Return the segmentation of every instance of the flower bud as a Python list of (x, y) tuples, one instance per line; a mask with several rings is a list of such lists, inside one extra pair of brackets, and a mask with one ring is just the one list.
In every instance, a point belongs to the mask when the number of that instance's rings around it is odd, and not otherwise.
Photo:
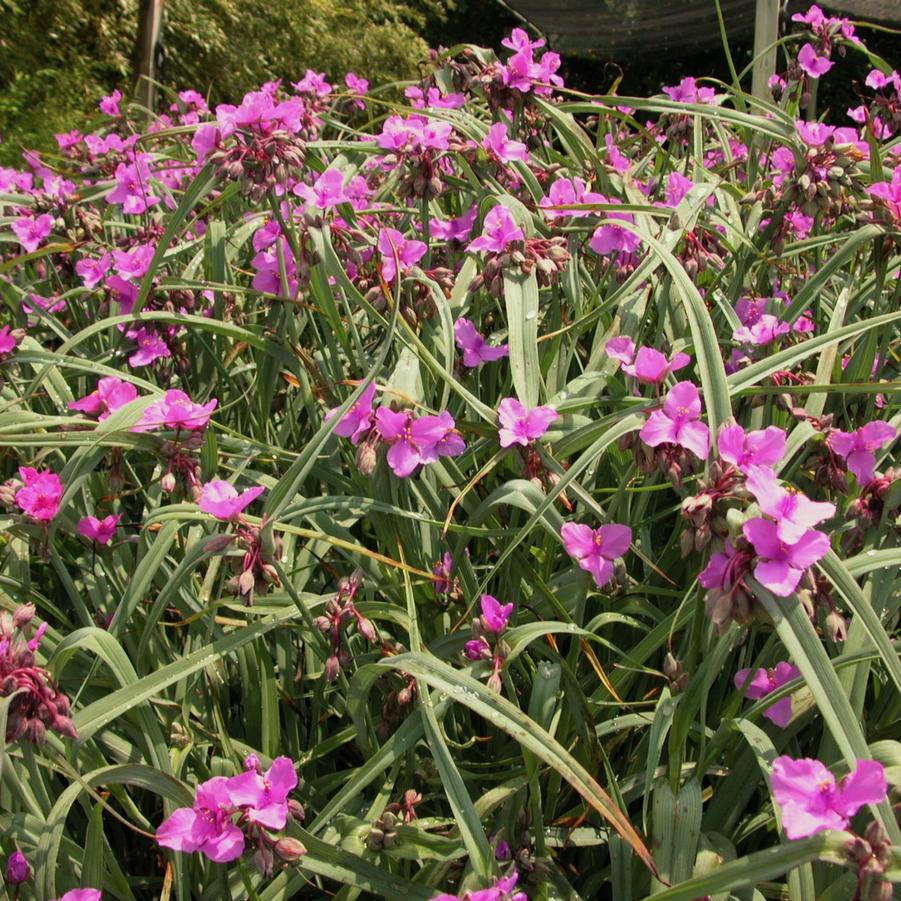
[(271, 849), (264, 846), (259, 846), (254, 854), (254, 862), (259, 872), (265, 877), (269, 877), (272, 873), (274, 862), (274, 855)]
[(336, 681), (341, 668), (340, 662), (338, 656), (332, 653), (327, 659), (324, 670), (324, 676), (327, 682), (331, 683)]
[(303, 822), (305, 819), (305, 811), (303, 805), (298, 801), (294, 799), (288, 799), (287, 804), (288, 810), (290, 817), (298, 822)]
[(160, 481), (161, 490), (165, 493), (171, 493), (175, 490), (176, 484), (176, 476), (170, 471), (163, 475)]
[(847, 637), (848, 629), (846, 620), (835, 610), (833, 610), (826, 616), (824, 625), (827, 636), (835, 643), (844, 642)]
[(364, 477), (370, 478), (375, 470), (377, 463), (377, 454), (375, 446), (368, 441), (361, 444), (357, 450), (356, 459), (356, 464), (359, 471)]
[(377, 642), (377, 632), (372, 622), (368, 619), (366, 617), (360, 616), (357, 621), (357, 629), (362, 636), (367, 640), (371, 642)]
[(20, 885), (29, 879), (33, 873), (27, 860), (21, 851), (15, 850), (9, 857), (7, 861), (6, 874), (6, 880), (9, 885)]
[(18, 607), (13, 614), (13, 626), (17, 629), (23, 629), (30, 624), (35, 614), (36, 609), (33, 603), (28, 603)]
[(307, 852), (306, 847), (297, 839), (290, 837), (285, 837), (280, 839), (275, 843), (274, 848), (275, 854), (283, 860), (290, 862), (295, 861)]
[(239, 594), (243, 595), (251, 595), (255, 585), (255, 576), (253, 570), (249, 568), (241, 572), (238, 581)]

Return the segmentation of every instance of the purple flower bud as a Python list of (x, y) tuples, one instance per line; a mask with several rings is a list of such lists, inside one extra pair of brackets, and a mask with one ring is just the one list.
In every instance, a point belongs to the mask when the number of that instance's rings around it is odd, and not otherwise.
[(246, 771), (252, 771), (258, 773), (262, 773), (262, 766), (259, 758), (254, 752), (245, 757), (243, 764)]
[(23, 883), (31, 877), (32, 871), (30, 865), (22, 852), (16, 849), (9, 857), (7, 861), (6, 874), (6, 880), (9, 885), (19, 885)]

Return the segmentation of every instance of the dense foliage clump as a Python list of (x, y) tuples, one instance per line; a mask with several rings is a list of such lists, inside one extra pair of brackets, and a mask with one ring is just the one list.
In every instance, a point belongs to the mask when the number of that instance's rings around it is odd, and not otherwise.
[[(567, 899), (887, 898), (900, 878), (897, 614), (901, 472), (892, 459), (898, 428), (901, 241), (901, 76), (863, 46), (850, 23), (812, 7), (766, 102), (712, 80), (685, 78), (654, 98), (592, 97), (565, 88), (557, 55), (516, 28), (499, 54), (471, 46), (431, 55), (427, 75), (390, 104), (353, 70), (334, 80), (311, 68), (210, 108), (202, 90), (184, 89), (153, 118), (115, 92), (101, 98), (97, 129), (57, 134), (58, 154), (27, 154), (24, 168), (0, 168), (0, 430), (5, 450), (0, 485), (0, 721), (4, 736), (0, 814), (7, 895), (42, 899), (246, 898)], [(803, 118), (812, 90), (840, 50), (866, 55), (872, 66), (860, 103), (829, 123)]]

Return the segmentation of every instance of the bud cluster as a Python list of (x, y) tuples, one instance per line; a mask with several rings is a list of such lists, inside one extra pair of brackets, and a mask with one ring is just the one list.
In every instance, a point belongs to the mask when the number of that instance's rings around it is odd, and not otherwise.
[(345, 643), (344, 634), (346, 625), (351, 621), (355, 624), (357, 632), (370, 642), (376, 642), (378, 638), (374, 624), (356, 609), (354, 598), (362, 585), (363, 571), (358, 569), (349, 577), (341, 579), (335, 597), (328, 602), (325, 615), (317, 617), (315, 621), (316, 628), (330, 636), (330, 652), (326, 662), (324, 674), (327, 682), (335, 682), (342, 668), (349, 666), (353, 658)]
[(14, 614), (0, 613), (0, 697), (12, 699), (9, 707), (5, 740), (11, 742), (21, 739), (40, 745), (44, 740), (48, 729), (66, 737), (77, 739), (78, 734), (70, 717), (69, 699), (58, 688), (47, 670), (36, 663), (34, 654), (47, 627), (46, 622), (38, 627), (31, 638), (27, 638), (35, 612), (34, 604), (26, 604), (17, 608)]
[(285, 188), (290, 180), (299, 177), (303, 170), (306, 146), (302, 139), (286, 131), (279, 130), (266, 134), (249, 131), (246, 143), (241, 142), (214, 152), (209, 159), (221, 179), (239, 182), (241, 196), (249, 198), (251, 202), (258, 203), (277, 186)]
[[(274, 540), (274, 547), (271, 553), (264, 547), (260, 528), (251, 527), (247, 528), (242, 527), (237, 532), (235, 537), (240, 546), (245, 549), (243, 557), (232, 557), (232, 567), (235, 573), (227, 583), (228, 590), (233, 594), (243, 599), (247, 606), (252, 606), (255, 594), (266, 594), (272, 586), (278, 588), (281, 584), (277, 569), (273, 564), (282, 558), (282, 539), (276, 534)], [(221, 536), (224, 542), (228, 542), (232, 536)]]
[(473, 292), (484, 286), (493, 297), (503, 298), (503, 275), (517, 269), (526, 277), (535, 272), (539, 286), (544, 287), (554, 284), (565, 269), (571, 258), (566, 246), (566, 236), (557, 236), (549, 238), (527, 238), (523, 241), (512, 241), (503, 252), (487, 254), (482, 271), (470, 283), (469, 291)]

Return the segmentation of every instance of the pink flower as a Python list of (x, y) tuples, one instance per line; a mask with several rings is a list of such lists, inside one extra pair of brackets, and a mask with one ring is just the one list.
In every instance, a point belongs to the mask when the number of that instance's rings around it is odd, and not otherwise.
[(149, 154), (136, 154), (133, 164), (119, 163), (115, 173), (115, 188), (105, 197), (107, 204), (121, 204), (123, 213), (137, 215), (144, 213), (149, 207), (160, 202), (161, 198), (151, 194), (149, 181), (150, 177)]
[(608, 356), (621, 364), (630, 364), (635, 356), (635, 345), (633, 340), (627, 336), (618, 336), (608, 340), (605, 349)]
[(471, 252), (489, 251), (496, 253), (503, 253), (512, 242), (524, 240), (524, 234), (522, 230), (517, 224), (510, 210), (502, 204), (497, 204), (485, 216), (482, 235), (473, 240), (466, 249)]
[(508, 128), (505, 122), (497, 122), (490, 127), (487, 136), (483, 140), (481, 146), (490, 153), (497, 157), (502, 163), (508, 163), (515, 160), (527, 162), (529, 158), (528, 151), (524, 143), (510, 139), (508, 135)]
[(706, 459), (709, 453), (709, 428), (699, 421), (701, 412), (701, 402), (697, 387), (691, 382), (683, 381), (675, 384), (668, 392), (663, 405), (663, 409), (652, 412), (639, 434), (642, 441), (651, 447), (656, 447), (665, 443), (674, 444), (688, 449), (700, 459)]
[(64, 487), (58, 475), (50, 470), (39, 471), (31, 467), (19, 467), (19, 474), (25, 485), (15, 494), (15, 502), (20, 509), (35, 520), (48, 522), (56, 516), (64, 491)]
[(799, 135), (804, 142), (810, 147), (818, 147), (823, 145), (832, 137), (836, 130), (834, 126), (816, 122), (807, 122), (803, 120), (796, 120), (795, 124)]
[(781, 486), (774, 472), (767, 467), (752, 467), (746, 479), (747, 488), (753, 495), (762, 512), (776, 520), (777, 535), (780, 541), (790, 544), (795, 543), (809, 529), (835, 514), (835, 505), (827, 502), (814, 502), (797, 490), (788, 490)]
[(118, 117), (120, 113), (119, 105), (122, 98), (121, 90), (115, 89), (112, 94), (101, 98), (98, 105), (101, 112), (111, 117)]
[(606, 202), (604, 196), (595, 192), (588, 191), (585, 181), (577, 176), (573, 178), (560, 178), (554, 181), (550, 187), (547, 197), (542, 199), (540, 204), (547, 219), (566, 218), (566, 217), (579, 218), (593, 215), (592, 210), (562, 209), (555, 209), (551, 207), (561, 207)]
[(698, 87), (695, 78), (688, 76), (683, 78), (677, 86), (664, 86), (663, 90), (673, 101), (699, 104), (715, 102), (715, 92), (713, 88), (707, 87)]
[(134, 385), (115, 377), (103, 377), (99, 381), (96, 389), (88, 395), (68, 404), (68, 408), (96, 416), (101, 421), (105, 420), (114, 412), (137, 398), (138, 392)]
[[(344, 80), (347, 87), (354, 95), (365, 95), (369, 89), (369, 80), (359, 76), (352, 72), (348, 72), (345, 76)], [(365, 109), (365, 103), (360, 99), (355, 99), (354, 104), (358, 109)]]
[(751, 466), (772, 466), (779, 462), (785, 454), (786, 434), (784, 430), (774, 426), (746, 433), (740, 425), (729, 425), (721, 429), (718, 439), (718, 448), (720, 457), (746, 474)]
[[(352, 444), (357, 445), (362, 441), (373, 427), (374, 423), (372, 406), (376, 391), (375, 382), (370, 382), (367, 386), (358, 400), (344, 415), (335, 429), (335, 434), (344, 437), (350, 438)], [(326, 413), (326, 422), (336, 415), (337, 407)]]
[(833, 67), (834, 63), (830, 60), (828, 56), (820, 56), (812, 43), (809, 42), (804, 44), (798, 56), (798, 63), (805, 73), (812, 78), (816, 79), (828, 72)]
[(317, 177), (312, 187), (303, 183), (298, 183), (293, 189), (293, 193), (304, 198), (307, 202), (320, 209), (326, 210), (347, 201), (347, 197), (344, 191), (344, 175), (338, 168), (330, 168)]
[[(603, 255), (614, 252), (633, 253), (638, 250), (640, 243), (640, 238), (629, 230), (616, 225), (606, 224), (598, 227), (593, 233), (589, 241), (589, 245), (594, 252)], [(634, 216), (628, 213), (617, 213), (606, 211), (602, 214), (608, 219), (620, 220), (630, 223), (634, 223)], [(611, 203), (620, 203), (617, 199), (600, 196), (600, 202)]]
[(482, 594), (481, 599), (481, 621), (486, 630), (495, 633), (501, 633), (506, 627), (514, 605), (510, 603), (502, 605), (496, 598), (488, 594)]
[[(759, 668), (750, 679), (751, 671), (748, 667), (735, 673), (734, 682), (736, 689), (741, 690), (747, 685), (745, 693), (747, 698), (754, 700), (759, 699), (801, 676), (800, 669), (784, 661), (776, 664), (775, 668)], [(792, 696), (787, 696), (771, 704), (762, 715), (781, 728), (785, 728), (790, 723), (792, 716)]]
[(32, 253), (43, 243), (52, 230), (53, 218), (48, 214), (43, 214), (34, 218), (26, 216), (14, 220), (10, 226), (26, 253)]
[(771, 781), (774, 798), (782, 809), (782, 823), (786, 836), (791, 839), (805, 838), (826, 829), (843, 830), (861, 807), (867, 804), (877, 804), (886, 798), (887, 792), (884, 767), (874, 760), (858, 760), (856, 768), (837, 784), (835, 778), (819, 760), (807, 758), (793, 759), (787, 756), (780, 756), (774, 760)]
[(553, 407), (543, 406), (527, 409), (516, 398), (505, 398), (500, 401), (498, 408), (498, 419), (500, 426), (498, 432), (500, 447), (505, 448), (518, 444), (525, 447), (542, 437), (547, 431), (551, 423), (558, 419), (559, 415)]
[(387, 454), (387, 462), (397, 477), (408, 477), (419, 465), (434, 462), (441, 456), (460, 454), (465, 447), (465, 443), (455, 432), (455, 422), (447, 410), (437, 416), (427, 415), (415, 420), (409, 412), (396, 412), (382, 406), (375, 414), (376, 428), (383, 439), (391, 444)]
[(324, 73), (317, 73), (311, 69), (307, 69), (303, 78), (298, 82), (292, 83), (292, 87), (299, 92), (311, 93), (320, 96), (326, 96), (330, 94), (332, 90), (332, 86), (327, 81)]
[(218, 776), (198, 785), (193, 807), (176, 809), (159, 827), (156, 834), (157, 842), (163, 847), (187, 853), (199, 851), (215, 862), (223, 863), (235, 860), (243, 853), (245, 844), (244, 833), (231, 821), (236, 809), (229, 787), (229, 778)]
[(392, 282), (397, 275), (396, 260), (404, 270), (416, 264), (424, 255), (428, 247), (424, 242), (413, 240), (407, 240), (397, 229), (383, 228), (380, 232), (378, 240), (378, 249), (382, 257), (381, 273), (386, 282)]
[(136, 350), (128, 359), (129, 365), (133, 368), (149, 365), (158, 359), (171, 357), (171, 351), (168, 345), (154, 329), (148, 329), (143, 326), (136, 330), (128, 332), (128, 336), (134, 340), (137, 346)]
[(690, 179), (676, 171), (672, 171), (669, 175), (666, 182), (665, 195), (667, 204), (671, 206), (677, 206), (693, 187), (695, 183)]
[(642, 346), (638, 351), (633, 362), (623, 365), (622, 370), (642, 382), (659, 385), (673, 372), (683, 368), (691, 362), (690, 356), (684, 353), (675, 353), (669, 361), (660, 351), (653, 348)]
[(153, 243), (146, 243), (135, 246), (131, 251), (112, 251), (113, 263), (116, 273), (123, 278), (137, 280), (143, 277), (149, 269), (155, 250)]
[(894, 169), (891, 182), (878, 182), (869, 186), (867, 190), (871, 195), (884, 203), (894, 219), (901, 220), (901, 164)]
[(790, 332), (791, 328), (789, 323), (781, 322), (772, 314), (763, 313), (751, 326), (743, 326), (733, 332), (733, 340), (740, 343), (761, 346), (775, 342), (779, 337)]
[(478, 206), (473, 204), (466, 213), (458, 217), (448, 220), (431, 219), (429, 223), (431, 236), (439, 240), (463, 242), (469, 238), (478, 213)]
[(875, 451), (894, 440), (897, 433), (895, 427), (884, 421), (875, 420), (850, 433), (837, 430), (828, 435), (827, 444), (834, 453), (845, 459), (847, 468), (855, 475), (859, 484), (863, 485), (875, 478)]
[(232, 803), (246, 809), (250, 820), (268, 829), (279, 830), (285, 827), (288, 814), (287, 798), (297, 785), (298, 779), (292, 759), (283, 756), (275, 759), (269, 769), (264, 774), (250, 769), (239, 775), (228, 780), (228, 789)]
[(155, 401), (146, 408), (141, 419), (131, 430), (135, 432), (146, 432), (159, 428), (166, 428), (174, 430), (201, 431), (206, 427), (218, 402), (215, 398), (203, 405), (194, 403), (185, 392), (177, 389), (170, 389), (164, 393), (163, 398)]
[(263, 486), (252, 487), (239, 494), (232, 484), (225, 480), (215, 479), (204, 484), (201, 489), (201, 496), (199, 502), (199, 509), (203, 512), (207, 513), (222, 521), (232, 521), (237, 519), (240, 513), (266, 490)]
[(75, 265), (76, 272), (81, 278), (86, 288), (91, 289), (95, 288), (106, 276), (112, 263), (112, 255), (109, 253), (104, 253), (99, 259), (84, 258), (78, 261)]
[(47, 313), (54, 313), (62, 311), (66, 308), (66, 301), (53, 296), (48, 298), (32, 293), (28, 293), (28, 302), (23, 301), (21, 305), (24, 313), (29, 314), (33, 313), (36, 308), (42, 310)]
[(18, 343), (21, 339), (16, 333), (12, 331), (9, 325), (0, 328), (0, 358), (5, 355), (10, 353), (17, 347)]
[(122, 515), (118, 515), (109, 515), (101, 520), (92, 515), (81, 518), (78, 524), (78, 531), (84, 537), (97, 544), (107, 545), (114, 535)]
[[(131, 312), (137, 299), (139, 292), (138, 286), (117, 275), (111, 275), (104, 282), (104, 286), (109, 292), (110, 300), (119, 304), (118, 315), (126, 315)], [(125, 325), (119, 325), (120, 330), (124, 329)]]
[(627, 552), (632, 540), (632, 530), (628, 526), (616, 524), (602, 525), (593, 531), (588, 525), (573, 523), (565, 523), (560, 530), (565, 550), (572, 557), (577, 560), (580, 568), (592, 574), (598, 588), (607, 584), (614, 575), (613, 561)]
[(444, 96), (437, 87), (429, 87), (425, 94), (419, 86), (410, 86), (405, 89), (404, 93), (406, 98), (410, 101), (410, 105), (418, 109), (435, 108), (456, 109), (465, 105), (466, 99), (463, 94), (455, 93)]
[(743, 527), (744, 536), (753, 546), (758, 558), (753, 570), (755, 578), (764, 586), (780, 597), (789, 596), (796, 588), (805, 569), (821, 559), (829, 549), (829, 538), (824, 534), (815, 530), (805, 531), (795, 543), (788, 544), (779, 538), (776, 524), (760, 517), (745, 521)]
[(454, 324), (454, 331), (456, 344), (463, 352), (463, 365), (470, 368), (474, 368), (485, 362), (494, 361), (509, 355), (508, 345), (504, 344), (496, 346), (489, 345), (470, 320), (463, 318), (458, 318)]
[(101, 901), (102, 894), (100, 890), (89, 888), (81, 888), (68, 891), (56, 901)]

